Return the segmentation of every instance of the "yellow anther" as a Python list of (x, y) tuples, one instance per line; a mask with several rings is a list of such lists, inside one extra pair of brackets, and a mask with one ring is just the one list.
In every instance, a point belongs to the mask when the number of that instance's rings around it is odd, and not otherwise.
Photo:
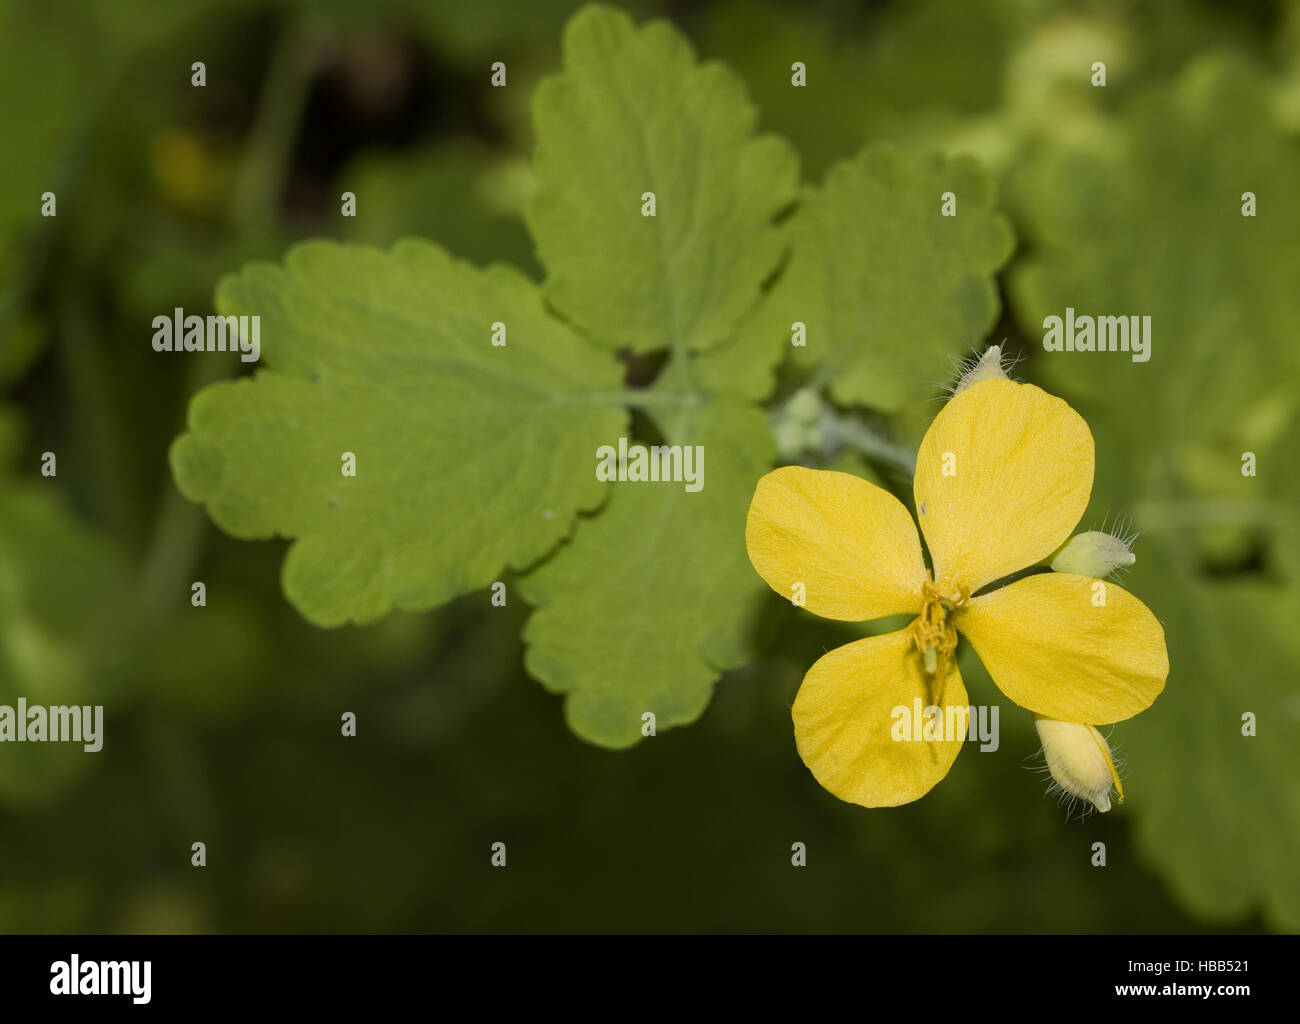
[(962, 607), (970, 600), (968, 588), (942, 585), (927, 580), (922, 587), (923, 604), (920, 614), (910, 627), (914, 645), (923, 657), (926, 674), (933, 676), (938, 671), (940, 663), (948, 658), (957, 646), (957, 633), (949, 619), (949, 612)]

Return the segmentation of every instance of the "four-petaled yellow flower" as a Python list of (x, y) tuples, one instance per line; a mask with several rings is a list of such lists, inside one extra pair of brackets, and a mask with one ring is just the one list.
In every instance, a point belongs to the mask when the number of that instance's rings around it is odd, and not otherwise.
[(1065, 543), (1088, 505), (1094, 473), (1094, 443), (1086, 423), (1067, 403), (1033, 386), (1002, 379), (977, 382), (952, 397), (920, 442), (913, 495), (934, 572), (927, 571), (916, 527), (903, 504), (887, 491), (851, 474), (794, 467), (779, 468), (760, 479), (748, 513), (746, 537), (750, 559), (760, 575), (784, 598), (802, 592), (804, 607), (825, 618), (858, 622), (906, 612), (917, 616), (907, 628), (851, 643), (827, 653), (808, 670), (792, 708), (798, 752), (820, 783), (839, 798), (869, 807), (900, 805), (920, 798), (947, 774), (961, 747), (964, 734), (906, 743), (893, 739), (894, 709), (901, 707), (967, 708), (969, 700), (955, 660), (958, 632), (967, 637), (998, 687), (1015, 703), (1045, 718), (1093, 726), (1124, 720), (1149, 707), (1164, 687), (1169, 665), (1162, 627), (1143, 603), (1116, 585), (1061, 571), (1033, 574), (989, 590), (989, 585), (1041, 562)]

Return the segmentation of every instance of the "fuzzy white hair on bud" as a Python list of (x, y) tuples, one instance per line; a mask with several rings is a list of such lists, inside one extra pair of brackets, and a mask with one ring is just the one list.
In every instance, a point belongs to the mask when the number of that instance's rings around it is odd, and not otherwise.
[(1131, 552), (1131, 545), (1136, 536), (1122, 537), (1115, 534), (1098, 531), (1090, 531), (1073, 536), (1050, 562), (1051, 570), (1102, 579), (1118, 569), (1133, 565), (1137, 557)]
[(1110, 810), (1112, 788), (1116, 795), (1116, 802), (1123, 803), (1123, 788), (1106, 740), (1095, 727), (1056, 720), (1035, 715), (1034, 720), (1055, 789), (1070, 797), (1083, 801), (1103, 813)]
[(1007, 372), (1014, 364), (1015, 360), (1004, 357), (1000, 345), (992, 345), (982, 355), (962, 360), (960, 364), (960, 374), (957, 382), (950, 393), (955, 396), (974, 384), (987, 380), (1010, 379)]

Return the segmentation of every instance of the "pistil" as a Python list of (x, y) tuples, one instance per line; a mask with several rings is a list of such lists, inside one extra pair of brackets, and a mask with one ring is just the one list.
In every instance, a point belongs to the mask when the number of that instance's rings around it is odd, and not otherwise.
[(922, 586), (923, 605), (920, 614), (910, 627), (914, 645), (922, 656), (926, 674), (933, 677), (956, 648), (957, 642), (956, 631), (949, 618), (953, 611), (966, 605), (969, 600), (968, 588), (941, 585), (928, 580)]

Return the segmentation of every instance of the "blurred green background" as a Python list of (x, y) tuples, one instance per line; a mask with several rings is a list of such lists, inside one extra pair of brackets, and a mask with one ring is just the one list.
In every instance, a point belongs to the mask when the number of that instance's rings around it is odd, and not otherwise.
[[(165, 457), (192, 394), (234, 362), (158, 357), (149, 347), (151, 317), (176, 307), (210, 313), (216, 279), (251, 259), (278, 260), (295, 239), (328, 236), (382, 245), (416, 234), (478, 263), (502, 259), (541, 276), (520, 214), (531, 190), (529, 100), (537, 78), (557, 69), (570, 0), (453, 2), (1, 0), (0, 26), (0, 701), (104, 703), (108, 720), (101, 754), (52, 745), (0, 747), (0, 931), (1111, 931), (1300, 930), (1300, 458), (1300, 146), (1300, 4), (934, 0), (865, 4), (766, 0), (622, 4), (637, 17), (665, 16), (745, 79), (765, 130), (786, 134), (801, 154), (806, 182), (875, 139), (976, 155), (994, 173), (1019, 249), (1001, 279), (1004, 313), (991, 339), (1022, 359), (1015, 373), (1067, 397), (1088, 419), (1097, 440), (1098, 483), (1085, 529), (1126, 514), (1143, 533), (1126, 585), (1165, 622), (1173, 671), (1153, 710), (1113, 730), (1129, 801), (1108, 815), (1072, 820), (1043, 791), (1030, 717), (1003, 700), (999, 752), (966, 752), (931, 795), (903, 809), (870, 812), (838, 802), (816, 784), (795, 753), (788, 708), (804, 671), (825, 650), (858, 634), (772, 602), (780, 625), (764, 658), (723, 678), (703, 719), (617, 754), (586, 745), (565, 728), (559, 702), (523, 673), (520, 602), (501, 611), (477, 593), (427, 615), (395, 615), (373, 627), (319, 631), (300, 619), (278, 589), (285, 544), (234, 542), (174, 491)], [(1081, 311), (1154, 314), (1153, 361), (1044, 359), (1042, 317), (1072, 304)], [(930, 401), (888, 425), (912, 449), (937, 406)], [(974, 702), (998, 699), (976, 660), (961, 663)], [(337, 216), (342, 190), (364, 196), (355, 220)], [(494, 60), (508, 62), (509, 88), (486, 87)], [(807, 90), (789, 87), (791, 61), (809, 65)], [(508, 843), (508, 869), (488, 865), (494, 841)], [(208, 607), (189, 606), (193, 579), (207, 582)], [(357, 739), (339, 737), (342, 712), (358, 714)], [(1259, 216), (1239, 217), (1244, 190), (1258, 193)], [(57, 192), (58, 217), (39, 217), (42, 192)], [(58, 453), (57, 478), (39, 476), (43, 451)], [(1107, 62), (1106, 88), (1088, 85), (1093, 60)], [(192, 842), (207, 843), (208, 867), (190, 867)], [(191, 62), (206, 62), (207, 86), (191, 88)], [(791, 867), (791, 843), (806, 843), (808, 867)], [(1258, 737), (1240, 736), (1244, 711), (1258, 715)], [(1107, 867), (1092, 867), (1092, 843), (1107, 843)], [(1258, 456), (1257, 477), (1239, 472), (1245, 450)]]

